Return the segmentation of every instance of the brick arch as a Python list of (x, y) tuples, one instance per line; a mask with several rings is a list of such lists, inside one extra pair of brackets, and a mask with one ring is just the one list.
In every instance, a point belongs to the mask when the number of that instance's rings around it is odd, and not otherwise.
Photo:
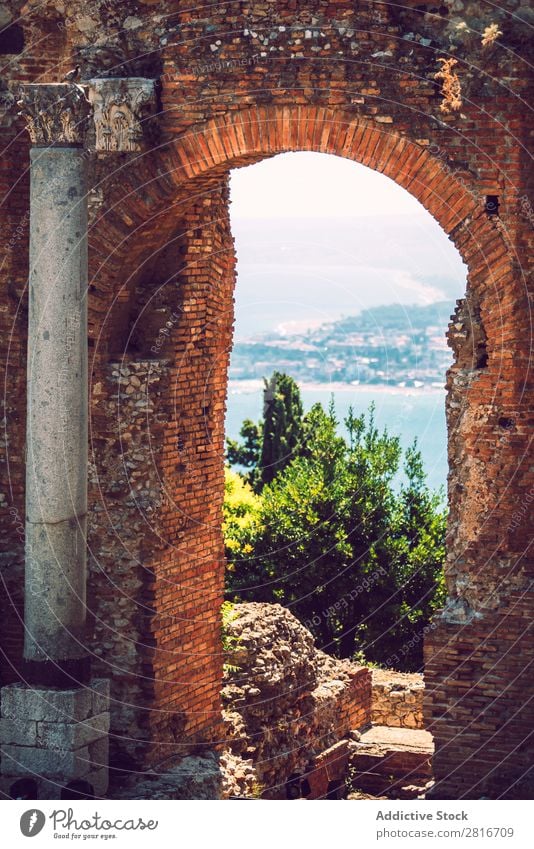
[(486, 215), (483, 196), (479, 194), (472, 173), (451, 171), (438, 144), (428, 139), (415, 141), (387, 127), (352, 116), (341, 109), (299, 105), (295, 106), (252, 107), (231, 112), (188, 129), (177, 137), (166, 139), (154, 155), (142, 156), (126, 171), (120, 188), (113, 187), (107, 200), (100, 227), (96, 226), (92, 235), (94, 254), (111, 266), (111, 274), (104, 268), (99, 271), (109, 304), (115, 296), (117, 270), (143, 262), (143, 257), (157, 253), (166, 240), (175, 237), (192, 193), (212, 190), (220, 184), (232, 168), (248, 165), (283, 152), (312, 151), (338, 155), (382, 173), (411, 193), (434, 218), (454, 243), (468, 269), (468, 291), (477, 301), (475, 309), (481, 311), (488, 353), (497, 354), (502, 327), (524, 301), (521, 276), (514, 270), (514, 258), (502, 227)]
[[(151, 445), (143, 475), (172, 496), (169, 502), (164, 496), (154, 521), (139, 523), (135, 508), (106, 493), (106, 474), (114, 486), (118, 476), (117, 457), (125, 448), (118, 433), (116, 443), (109, 444), (110, 420), (103, 422), (102, 386), (111, 384), (116, 394), (118, 377), (103, 356), (94, 379), (99, 394), (94, 397), (95, 451), (102, 468), (93, 503), (105, 502), (106, 512), (95, 514), (95, 547), (118, 553), (136, 579), (131, 614), (121, 610), (120, 621), (128, 620), (137, 653), (121, 661), (124, 624), (107, 629), (114, 593), (103, 573), (92, 576), (97, 606), (97, 637), (115, 642), (101, 673), (113, 677), (121, 707), (116, 714), (116, 729), (132, 722), (139, 724), (139, 745), (128, 744), (128, 755), (138, 762), (155, 762), (167, 756), (178, 734), (186, 745), (218, 736), (218, 693), (221, 665), (217, 611), (222, 594), (224, 568), (220, 525), (226, 372), (231, 338), (234, 259), (228, 217), (228, 170), (288, 151), (309, 150), (340, 155), (385, 174), (414, 195), (452, 238), (469, 269), (468, 301), (459, 317), (468, 330), (455, 344), (459, 371), (449, 376), (449, 452), (459, 465), (450, 480), (451, 502), (448, 579), (450, 595), (458, 595), (457, 578), (471, 582), (464, 596), (475, 606), (484, 578), (479, 569), (486, 564), (477, 551), (493, 531), (484, 519), (497, 506), (510, 515), (512, 504), (487, 453), (477, 456), (478, 446), (493, 440), (496, 423), (488, 420), (483, 400), (498, 394), (502, 405), (507, 403), (510, 374), (503, 372), (499, 343), (503, 322), (508, 328), (508, 344), (513, 347), (513, 315), (518, 299), (511, 261), (502, 233), (487, 217), (468, 175), (455, 176), (432, 148), (332, 108), (298, 107), (253, 107), (195, 126), (134, 163), (107, 199), (92, 233), (93, 272), (109, 305), (117, 295), (117, 283), (134, 277), (138, 267), (147, 268), (141, 279), (141, 309), (144, 314), (152, 280), (166, 281), (175, 262), (186, 309), (172, 325), (169, 344), (165, 340), (152, 386), (147, 379), (146, 353), (130, 352), (125, 358), (154, 393), (155, 411), (148, 433), (141, 420), (133, 429), (132, 456), (141, 456), (145, 444)], [(125, 551), (108, 535), (108, 508), (121, 524), (135, 526), (132, 550)], [(117, 329), (113, 321), (102, 323), (102, 303), (94, 313), (94, 337), (110, 340)], [(480, 343), (489, 356), (478, 371), (473, 363), (473, 351)], [(148, 339), (157, 331), (159, 318), (149, 314), (143, 329)], [(115, 312), (123, 310), (130, 295), (125, 291)], [(438, 641), (436, 654), (448, 654), (449, 646)], [(133, 691), (132, 671), (140, 684), (138, 694)], [(171, 297), (164, 305), (169, 315), (175, 307)], [(116, 421), (116, 402), (107, 405)], [(105, 624), (98, 633), (98, 618)]]
[[(490, 397), (507, 392), (508, 374), (503, 367), (502, 338), (506, 335), (508, 350), (521, 343), (521, 334), (512, 318), (524, 301), (520, 276), (514, 272), (514, 262), (502, 228), (488, 217), (484, 208), (484, 198), (477, 193), (472, 174), (451, 172), (438, 146), (429, 139), (415, 141), (390, 129), (335, 108), (296, 105), (292, 106), (253, 107), (237, 110), (195, 126), (175, 138), (167, 139), (159, 150), (159, 155), (144, 176), (142, 187), (145, 203), (142, 232), (147, 233), (150, 250), (174, 236), (181, 209), (187, 208), (189, 192), (212, 192), (232, 169), (289, 151), (314, 151), (341, 156), (384, 174), (412, 194), (435, 219), (457, 248), (468, 270), (467, 300), (463, 307), (462, 318), (478, 326), (462, 340), (456, 339), (458, 361), (462, 369), (471, 369), (477, 346), (485, 367), (476, 374), (478, 391), (474, 393), (473, 404), (476, 409), (484, 392)], [(490, 479), (483, 486), (479, 476), (477, 480), (478, 495), (471, 501), (469, 522), (459, 516), (465, 498), (451, 499), (451, 522), (457, 530), (449, 551), (452, 559), (464, 554), (466, 546), (478, 541), (480, 518), (488, 509), (498, 503), (497, 493)], [(462, 434), (461, 421), (476, 418), (476, 410), (469, 412), (470, 396), (465, 386), (458, 394), (452, 377), (449, 381), (449, 448), (464, 460), (478, 436)], [(117, 211), (128, 207), (130, 198), (138, 198), (138, 185), (130, 180), (123, 188)], [(458, 487), (463, 492), (471, 480), (465, 479)]]
[[(431, 214), (455, 245), (468, 269), (468, 288), (481, 310), (490, 354), (497, 352), (502, 326), (524, 300), (521, 277), (514, 268), (514, 257), (503, 228), (485, 214), (483, 195), (479, 194), (472, 172), (452, 172), (438, 144), (429, 139), (417, 141), (381, 125), (353, 116), (340, 109), (299, 105), (293, 106), (253, 107), (230, 112), (189, 129), (177, 137), (166, 140), (148, 162), (142, 156), (131, 172), (126, 171), (119, 195), (112, 191), (107, 204), (104, 227), (96, 229), (93, 240), (97, 255), (110, 258), (114, 269), (130, 265), (174, 235), (190, 193), (203, 186), (207, 192), (232, 169), (288, 151), (316, 151), (341, 156), (384, 174), (410, 193)], [(130, 214), (142, 237), (142, 244), (132, 244)], [(117, 249), (117, 235), (127, 234)], [(113, 297), (113, 283), (111, 279), (107, 294)], [(495, 314), (496, 298), (499, 306), (498, 323)], [(509, 297), (501, 298), (499, 292), (505, 290)]]
[[(483, 195), (479, 194), (472, 173), (452, 171), (446, 164), (447, 156), (431, 139), (415, 141), (383, 125), (352, 116), (341, 109), (299, 105), (293, 106), (253, 107), (230, 112), (189, 129), (180, 135), (166, 140), (149, 162), (142, 156), (133, 163), (132, 171), (125, 171), (119, 195), (112, 191), (107, 202), (106, 227), (94, 235), (102, 256), (106, 243), (115, 247), (110, 253), (116, 257), (116, 234), (109, 231), (109, 210), (119, 218), (135, 205), (137, 222), (149, 233), (157, 232), (161, 236), (171, 231), (180, 214), (175, 205), (178, 198), (203, 180), (216, 180), (233, 168), (253, 163), (280, 153), (294, 151), (314, 151), (341, 156), (384, 174), (413, 195), (436, 220), (453, 241), (468, 268), (474, 285), (480, 283), (480, 275), (490, 273), (490, 284), (499, 282), (507, 275), (513, 280), (511, 257), (501, 230), (485, 215)], [(485, 262), (484, 257), (491, 257), (491, 265)]]
[[(170, 143), (172, 149), (164, 155), (168, 171), (178, 189), (184, 181), (219, 173), (281, 153), (293, 151), (313, 151), (342, 156), (382, 173), (410, 192), (438, 222), (447, 235), (451, 235), (467, 265), (473, 265), (473, 245), (481, 252), (492, 247), (491, 254), (495, 253), (495, 228), (485, 215), (483, 200), (469, 183), (473, 181), (472, 175), (457, 175), (446, 166), (438, 145), (426, 140), (423, 145), (387, 128), (332, 108), (307, 106), (275, 106), (271, 107), (254, 107), (232, 112), (191, 129)], [(454, 236), (454, 231), (468, 219), (472, 244), (468, 247), (463, 240)], [(500, 255), (505, 256), (507, 247), (499, 234)]]
[[(528, 752), (516, 761), (517, 742), (527, 738), (532, 720), (532, 708), (522, 702), (522, 671), (533, 650), (528, 637), (532, 561), (523, 553), (528, 550), (527, 527), (514, 520), (518, 489), (525, 491), (528, 405), (525, 396), (528, 362), (523, 340), (530, 335), (528, 302), (520, 269), (501, 223), (488, 218), (472, 173), (454, 174), (440, 155), (438, 145), (423, 144), (335, 109), (302, 106), (250, 107), (194, 127), (170, 142), (165, 169), (178, 187), (186, 181), (193, 187), (235, 168), (287, 151), (310, 150), (343, 156), (385, 174), (411, 193), (426, 208), (453, 241), (469, 270), (466, 297), (459, 305), (449, 336), (456, 360), (447, 378), (447, 399), (449, 470), (449, 524), (446, 577), (450, 601), (425, 638), (427, 692), (425, 714), (436, 741), (435, 769), (437, 798), (460, 793), (493, 795), (528, 766)], [(513, 434), (503, 437), (503, 423), (516, 423)], [(495, 675), (501, 689), (496, 692)]]

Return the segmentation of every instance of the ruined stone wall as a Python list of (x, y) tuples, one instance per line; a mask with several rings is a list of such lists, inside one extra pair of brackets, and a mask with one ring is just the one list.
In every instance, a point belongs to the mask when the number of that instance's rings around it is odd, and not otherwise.
[(424, 727), (423, 710), (424, 682), (422, 674), (399, 673), (392, 670), (372, 669), (372, 705), (371, 720), (373, 724), (394, 727), (420, 729)]
[[(238, 756), (253, 769), (260, 794), (265, 798), (286, 798), (288, 780), (295, 774), (307, 775), (315, 769), (317, 756), (355, 731), (369, 724), (371, 715), (371, 676), (369, 670), (346, 661), (339, 661), (316, 649), (311, 633), (285, 608), (276, 604), (247, 603), (235, 605), (227, 626), (227, 636), (230, 646), (226, 659), (228, 663), (223, 690), (226, 752), (224, 763), (229, 773), (231, 769), (231, 755)], [(244, 766), (240, 763), (232, 771), (235, 777)], [(239, 788), (239, 779), (232, 782)]]
[[(517, 632), (530, 601), (533, 562), (525, 553), (529, 539), (529, 509), (534, 483), (527, 454), (531, 417), (529, 357), (531, 281), (525, 263), (532, 250), (532, 187), (528, 182), (527, 76), (524, 62), (529, 11), (519, 0), (503, 10), (482, 2), (384, 4), (376, 2), (263, 2), (214, 4), (200, 13), (184, 3), (79, 2), (27, 5), (19, 23), (25, 39), (23, 50), (5, 54), (9, 81), (57, 81), (69, 67), (79, 64), (82, 79), (109, 74), (161, 78), (158, 136), (148, 154), (89, 159), (92, 177), (89, 298), (93, 412), (93, 506), (101, 501), (106, 508), (92, 517), (92, 592), (100, 663), (116, 683), (115, 746), (122, 758), (153, 762), (195, 742), (216, 740), (220, 668), (217, 611), (222, 591), (222, 548), (218, 526), (222, 487), (222, 441), (227, 352), (230, 343), (234, 255), (228, 226), (226, 176), (230, 168), (287, 150), (308, 149), (344, 155), (385, 173), (418, 198), (453, 239), (469, 268), (469, 289), (450, 330), (455, 363), (448, 377), (450, 527), (447, 566), (450, 603), (427, 636), (428, 716), (433, 725), (444, 794), (477, 787), (488, 769), (479, 746), (493, 747), (494, 723), (508, 723), (499, 743), (510, 752), (522, 741), (523, 721), (510, 723), (521, 698), (507, 670), (531, 662), (532, 643)], [(2, 530), (1, 565), (7, 612), (2, 620), (3, 680), (17, 678), (21, 632), (22, 527), (24, 512), (25, 347), (28, 216), (28, 145), (5, 85), (0, 90), (0, 167), (2, 256), (0, 322), (4, 395), (0, 500)], [(145, 370), (151, 354), (160, 364), (162, 390), (150, 389), (155, 404), (145, 430), (136, 423), (132, 442), (138, 449), (154, 428), (153, 452), (125, 455), (146, 484), (137, 499), (111, 492), (114, 450), (120, 457), (119, 420), (108, 420), (123, 358), (129, 368)], [(444, 93), (435, 77), (441, 58), (454, 58), (462, 104), (443, 112)], [(468, 652), (472, 690), (450, 673), (461, 652)], [(112, 591), (114, 570), (126, 571), (133, 599)], [(473, 642), (497, 644), (495, 673)], [(146, 520), (142, 498), (153, 498), (157, 483), (164, 502)], [(493, 22), (503, 31), (494, 44), (483, 45), (484, 31)], [(14, 0), (0, 6), (15, 21), (20, 4)], [(494, 675), (507, 684), (494, 702)], [(173, 325), (158, 344), (162, 318)], [(485, 203), (498, 197), (498, 217)], [(453, 771), (469, 754), (466, 769)], [(114, 635), (103, 638), (106, 621)]]

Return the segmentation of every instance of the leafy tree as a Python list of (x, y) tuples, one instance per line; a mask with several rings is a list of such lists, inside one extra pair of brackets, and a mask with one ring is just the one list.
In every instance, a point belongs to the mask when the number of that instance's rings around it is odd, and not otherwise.
[(285, 374), (275, 371), (269, 380), (265, 380), (264, 397), (264, 419), (262, 431), (262, 441), (260, 462), (262, 484), (270, 483), (280, 471), (289, 464), (301, 445), (303, 408), (299, 388), (294, 379)]
[(315, 635), (323, 649), (339, 656), (356, 657), (402, 669), (417, 669), (422, 663), (423, 632), (443, 595), (442, 565), (444, 554), (445, 515), (440, 496), (428, 490), (420, 455), (415, 444), (404, 453), (404, 481), (399, 489), (395, 484), (403, 458), (398, 438), (376, 428), (372, 406), (367, 415), (356, 416), (351, 410), (344, 423), (346, 435), (340, 435), (333, 402), (327, 411), (317, 403), (302, 420), (300, 441), (291, 459), (255, 497), (249, 487), (246, 498), (240, 498), (242, 512), (239, 522), (225, 522), (228, 562), (228, 597), (237, 600), (277, 601), (289, 607)]
[(245, 419), (240, 429), (241, 443), (236, 440), (227, 439), (227, 460), (231, 466), (238, 466), (250, 471), (242, 475), (252, 487), (260, 480), (259, 469), (259, 462), (261, 453), (262, 435), (262, 423), (255, 423), (249, 419)]
[(241, 441), (227, 439), (227, 458), (230, 465), (242, 467), (247, 470), (244, 477), (255, 491), (259, 492), (264, 485), (271, 482), (277, 473), (289, 463), (301, 445), (303, 408), (299, 388), (293, 378), (280, 372), (274, 372), (270, 379), (264, 379), (263, 408), (263, 422), (255, 423), (248, 419), (244, 421), (240, 431)]

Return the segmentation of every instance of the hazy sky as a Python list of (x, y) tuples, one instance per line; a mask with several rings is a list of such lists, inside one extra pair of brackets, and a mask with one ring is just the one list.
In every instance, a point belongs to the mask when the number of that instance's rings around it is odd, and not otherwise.
[(231, 177), (231, 217), (237, 252), (236, 339), (275, 329), (300, 329), (383, 304), (424, 304), (461, 297), (465, 290), (465, 268), (456, 249), (435, 220), (409, 193), (384, 175), (340, 157), (310, 152), (282, 154), (254, 165), (235, 170)]
[[(235, 340), (239, 341), (275, 331), (296, 332), (370, 308), (393, 303), (405, 305), (406, 331), (410, 332), (410, 305), (457, 299), (465, 292), (465, 269), (454, 246), (431, 216), (408, 192), (383, 175), (348, 160), (329, 155), (308, 152), (283, 154), (231, 173), (231, 215), (237, 255), (236, 320)], [(444, 483), (447, 469), (444, 406), (442, 394), (414, 397), (375, 392), (371, 387), (366, 395), (353, 389), (336, 395), (339, 412), (351, 402), (357, 411), (365, 409), (372, 397), (376, 402), (379, 427), (386, 423), (408, 445), (417, 434), (432, 487)], [(261, 411), (261, 393), (231, 388), (227, 424), (229, 434), (235, 437), (245, 416), (257, 420)], [(303, 394), (306, 407), (318, 399), (327, 404), (331, 393), (311, 391)], [(443, 307), (443, 334), (451, 310)]]
[(406, 191), (389, 178), (364, 166), (340, 157), (312, 152), (282, 154), (254, 165), (234, 170), (232, 174), (232, 215), (236, 218), (272, 218), (287, 217), (310, 218), (343, 218), (385, 214), (394, 215), (426, 214), (424, 208)]

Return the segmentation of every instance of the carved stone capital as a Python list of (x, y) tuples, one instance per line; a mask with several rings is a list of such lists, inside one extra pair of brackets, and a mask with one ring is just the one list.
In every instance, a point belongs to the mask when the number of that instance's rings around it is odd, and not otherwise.
[(84, 88), (72, 83), (60, 83), (56, 84), (26, 84), (20, 87), (18, 105), (25, 120), (32, 143), (39, 146), (80, 145), (84, 143), (90, 107)]
[(138, 77), (128, 78), (106, 78), (90, 80), (88, 95), (94, 111), (97, 151), (142, 151), (147, 118), (154, 113), (156, 108), (155, 87), (155, 80)]

